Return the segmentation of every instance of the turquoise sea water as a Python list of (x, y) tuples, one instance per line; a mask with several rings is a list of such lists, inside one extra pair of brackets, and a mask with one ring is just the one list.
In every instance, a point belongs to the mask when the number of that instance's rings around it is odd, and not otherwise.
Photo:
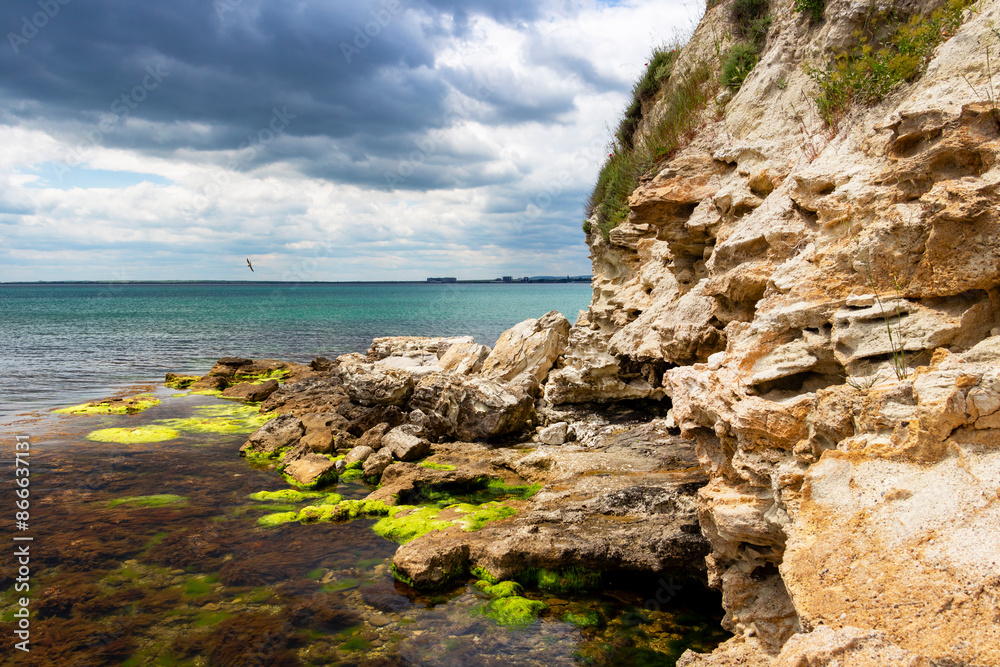
[(503, 331), (519, 321), (557, 309), (572, 321), (589, 303), (591, 292), (589, 284), (459, 284), (373, 283), (347, 284), (245, 283), (239, 284), (51, 284), (0, 285), (0, 422), (27, 410), (39, 410), (105, 396), (112, 387), (161, 380), (166, 372), (203, 374), (220, 356), (242, 356), (307, 362), (315, 357), (365, 351), (374, 337), (392, 335), (473, 335), (477, 342), (492, 346)]

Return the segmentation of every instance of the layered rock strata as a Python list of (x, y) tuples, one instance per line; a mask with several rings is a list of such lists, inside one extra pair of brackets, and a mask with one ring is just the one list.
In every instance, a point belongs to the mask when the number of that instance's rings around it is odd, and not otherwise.
[[(682, 435), (693, 440), (709, 482), (698, 494), (700, 529), (713, 548), (706, 561), (710, 582), (723, 591), (725, 626), (738, 636), (710, 656), (685, 655), (683, 665), (1000, 665), (1000, 411), (1000, 222), (999, 117), (984, 92), (989, 86), (986, 49), (995, 45), (999, 3), (985, 2), (967, 10), (954, 34), (937, 48), (922, 77), (896, 87), (879, 106), (853, 109), (834, 129), (822, 124), (813, 102), (818, 92), (806, 69), (826, 67), (837, 51), (854, 46), (870, 12), (865, 3), (827, 1), (819, 24), (781, 0), (769, 3), (772, 20), (760, 61), (736, 95), (722, 95), (707, 110), (696, 134), (632, 193), (628, 219), (603, 238), (594, 222), (589, 237), (595, 269), (593, 304), (569, 335), (570, 345), (544, 391), (551, 403), (614, 399), (645, 364), (647, 390), (667, 396)], [(710, 9), (674, 68), (688, 71), (733, 30), (726, 2)], [(896, 11), (927, 17), (941, 2), (914, 2)], [(610, 389), (605, 397), (580, 390), (588, 375)]]

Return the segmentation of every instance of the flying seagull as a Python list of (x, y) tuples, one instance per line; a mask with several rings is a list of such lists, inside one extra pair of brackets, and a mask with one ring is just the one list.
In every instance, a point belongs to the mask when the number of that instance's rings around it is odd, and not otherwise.
[(248, 257), (247, 259), (247, 264), (253, 273), (254, 271), (254, 269)]

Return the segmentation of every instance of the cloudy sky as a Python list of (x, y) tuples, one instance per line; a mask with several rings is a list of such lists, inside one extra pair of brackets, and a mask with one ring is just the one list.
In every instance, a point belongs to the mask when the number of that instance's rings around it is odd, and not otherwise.
[(4, 0), (0, 13), (0, 258), (0, 281), (188, 279), (407, 280), (445, 274), (467, 279), (502, 275), (590, 274), (581, 225), (586, 199), (630, 89), (652, 47), (691, 31), (705, 3), (698, 0), (174, 0)]

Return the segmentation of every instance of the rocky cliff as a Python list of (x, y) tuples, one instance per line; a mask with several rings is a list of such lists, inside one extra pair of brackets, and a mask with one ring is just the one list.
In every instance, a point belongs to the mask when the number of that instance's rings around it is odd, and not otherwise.
[[(727, 627), (737, 635), (709, 656), (685, 655), (682, 665), (1000, 665), (1000, 183), (997, 99), (1000, 3), (988, 0), (966, 7), (933, 0), (836, 0), (820, 3), (771, 0), (757, 47), (759, 60), (736, 92), (715, 86), (688, 134), (660, 158), (627, 199), (627, 215), (614, 227), (600, 206), (587, 226), (595, 273), (593, 303), (568, 334), (569, 347), (549, 374), (544, 396), (549, 405), (640, 398), (667, 400), (683, 436), (694, 441), (701, 466), (711, 479), (697, 497), (701, 531), (712, 547), (707, 562), (710, 583), (723, 591)], [(675, 89), (706, 65), (717, 70), (741, 32), (730, 0), (711, 6), (653, 101), (644, 101), (634, 144), (651, 136)], [(875, 67), (910, 67), (876, 96), (847, 75), (870, 52)], [(922, 56), (879, 46), (935, 31)], [(831, 111), (839, 86), (862, 91)]]

